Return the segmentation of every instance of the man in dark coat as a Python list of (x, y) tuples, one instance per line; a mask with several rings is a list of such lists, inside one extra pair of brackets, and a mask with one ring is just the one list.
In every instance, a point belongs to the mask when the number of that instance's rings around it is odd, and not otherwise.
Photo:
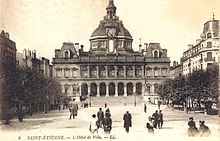
[(124, 127), (127, 133), (129, 132), (129, 127), (132, 127), (132, 119), (131, 121), (132, 117), (131, 115), (128, 110), (124, 115), (123, 119), (124, 121)]
[(102, 127), (102, 123), (104, 118), (104, 111), (103, 113), (102, 108), (99, 108), (99, 111), (97, 112), (98, 124), (98, 128), (101, 127)]
[(195, 126), (195, 123), (193, 117), (190, 117), (189, 119), (188, 126), (191, 127)]
[(199, 131), (197, 127), (196, 126), (195, 122), (192, 120), (194, 120), (193, 117), (190, 117), (189, 119), (190, 121), (188, 123), (189, 128), (188, 129), (188, 135), (189, 137), (193, 137), (197, 135), (198, 135)]
[(105, 119), (104, 117), (102, 124), (103, 124), (104, 133), (106, 134), (110, 134), (112, 127), (112, 119), (111, 119), (109, 114), (105, 115)]
[(199, 121), (200, 123), (199, 132), (200, 130), (200, 136), (205, 137), (205, 136), (209, 136), (211, 133), (211, 132), (208, 126), (205, 125), (205, 121)]
[(162, 110), (159, 110), (158, 117), (158, 128), (161, 129), (162, 129), (163, 121), (163, 115)]
[(147, 107), (145, 103), (144, 105), (144, 113), (148, 112), (147, 111)]
[(155, 113), (154, 112), (152, 116), (154, 119), (153, 127), (156, 128), (157, 128), (158, 122), (158, 110), (156, 110)]

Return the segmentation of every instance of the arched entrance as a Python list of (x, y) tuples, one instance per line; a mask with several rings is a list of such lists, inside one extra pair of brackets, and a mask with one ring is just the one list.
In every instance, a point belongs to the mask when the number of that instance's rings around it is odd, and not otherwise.
[(141, 83), (137, 83), (136, 86), (136, 93), (137, 95), (141, 95), (142, 93), (142, 84)]
[(91, 96), (96, 96), (97, 94), (97, 85), (94, 83), (92, 83), (91, 86)]
[(133, 84), (132, 83), (128, 83), (127, 86), (127, 96), (131, 96), (133, 93)]
[(115, 84), (114, 83), (110, 83), (109, 86), (109, 96), (114, 96), (115, 94)]
[(106, 94), (106, 87), (105, 83), (101, 83), (100, 86), (100, 96), (105, 96)]
[(87, 96), (88, 94), (88, 85), (85, 83), (84, 82), (81, 86), (81, 95), (83, 96)]
[(118, 96), (123, 96), (124, 94), (124, 84), (122, 83), (118, 83)]

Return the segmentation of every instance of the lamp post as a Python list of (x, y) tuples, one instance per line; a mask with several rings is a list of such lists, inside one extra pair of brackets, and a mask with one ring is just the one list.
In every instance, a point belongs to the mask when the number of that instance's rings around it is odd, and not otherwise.
[(91, 108), (91, 97), (92, 95), (90, 93), (89, 98), (89, 105)]

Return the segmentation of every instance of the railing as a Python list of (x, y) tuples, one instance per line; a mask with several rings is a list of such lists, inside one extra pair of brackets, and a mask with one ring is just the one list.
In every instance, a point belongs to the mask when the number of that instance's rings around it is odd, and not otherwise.
[(145, 62), (170, 62), (170, 58), (168, 57), (159, 58), (155, 58), (149, 57), (150, 58), (146, 57), (145, 60)]

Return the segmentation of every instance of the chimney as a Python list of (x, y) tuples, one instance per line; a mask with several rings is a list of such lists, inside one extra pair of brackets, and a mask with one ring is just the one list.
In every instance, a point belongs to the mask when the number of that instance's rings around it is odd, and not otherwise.
[(60, 50), (61, 49), (55, 49), (55, 58), (59, 58)]
[(176, 65), (176, 61), (173, 61), (173, 66), (175, 69)]
[(83, 51), (84, 45), (80, 45), (80, 49), (82, 53)]
[(142, 45), (140, 43), (139, 48), (139, 52), (142, 52)]

